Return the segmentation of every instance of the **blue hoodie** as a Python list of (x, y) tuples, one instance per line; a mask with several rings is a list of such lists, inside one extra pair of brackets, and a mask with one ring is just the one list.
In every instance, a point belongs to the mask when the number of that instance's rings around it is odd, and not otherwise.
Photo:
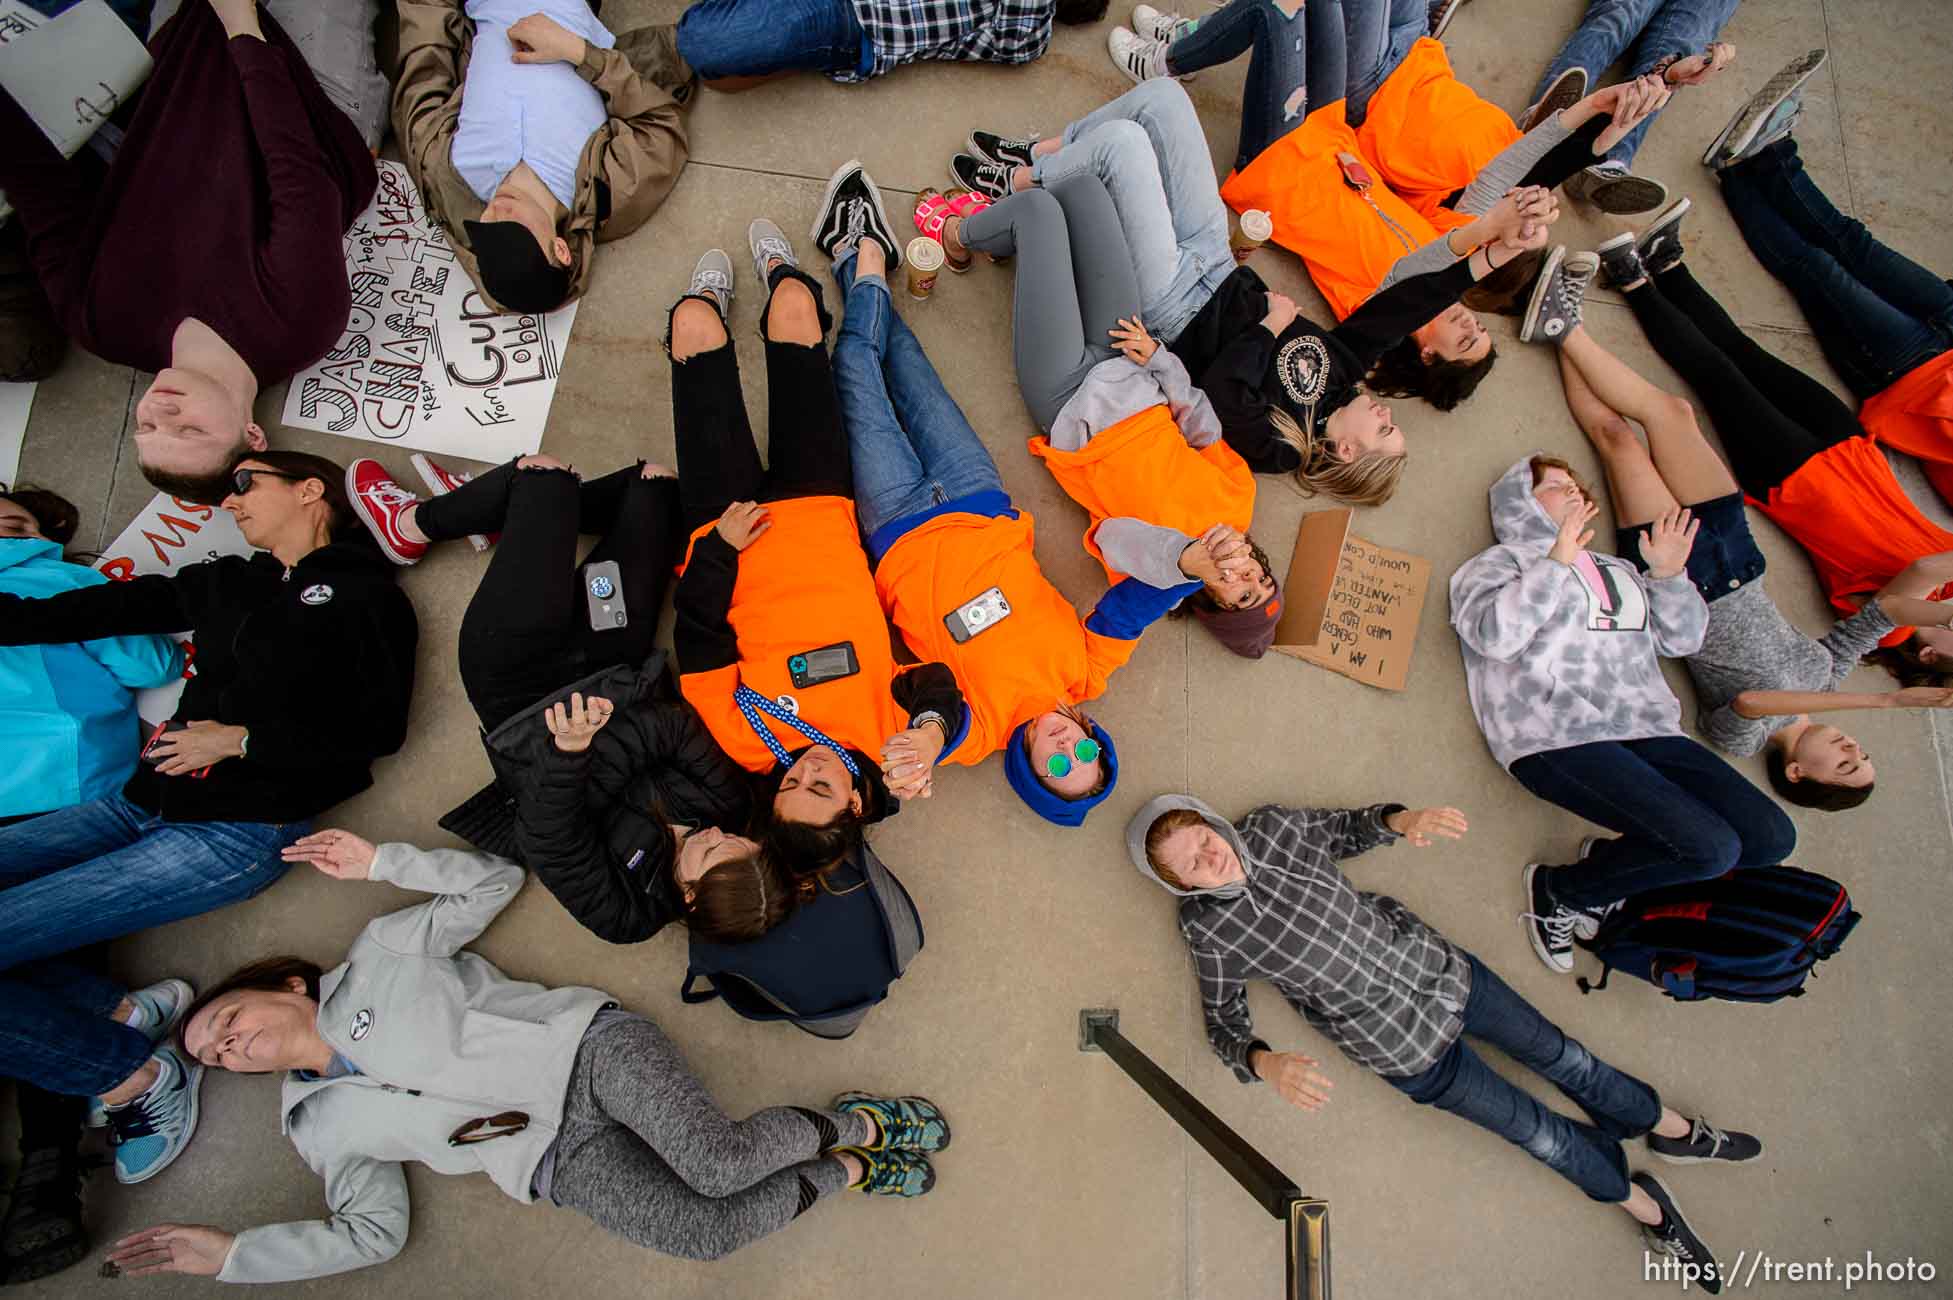
[[(0, 772), (0, 817), (51, 811), (112, 794), (127, 782), (137, 758), (141, 732), (133, 690), (165, 684), (183, 672), (182, 647), (165, 635), (135, 635), (75, 643), (0, 647), (0, 752), (8, 757)], [(93, 569), (63, 560), (57, 543), (37, 538), (0, 538), (0, 592), (37, 598), (109, 581)]]

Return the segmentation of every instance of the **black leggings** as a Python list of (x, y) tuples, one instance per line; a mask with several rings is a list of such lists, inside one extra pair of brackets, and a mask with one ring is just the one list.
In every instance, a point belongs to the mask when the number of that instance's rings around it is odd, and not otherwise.
[(1657, 353), (1686, 380), (1714, 424), (1735, 477), (1747, 496), (1760, 501), (1822, 451), (1865, 433), (1851, 409), (1827, 387), (1773, 355), (1749, 338), (1681, 263), (1625, 296)]
[[(1603, 130), (1611, 124), (1611, 117), (1600, 116), (1590, 120), (1572, 132), (1536, 162), (1518, 182), (1519, 186), (1537, 186), (1553, 189), (1597, 161), (1592, 147)], [(1443, 206), (1455, 209), (1465, 193), (1462, 187), (1447, 197)]]
[[(849, 442), (840, 414), (826, 343), (805, 345), (764, 340), (768, 394), (769, 464), (763, 468), (744, 401), (735, 348), (730, 338), (724, 345), (673, 363), (672, 391), (681, 512), (687, 533), (718, 518), (730, 503), (743, 500), (772, 501), (804, 496), (829, 495), (854, 498)], [(829, 322), (818, 283), (800, 272), (781, 268), (774, 273), (773, 286), (788, 278), (804, 283), (814, 295), (824, 334)]]
[[(584, 483), (563, 469), (518, 469), (511, 461), (420, 507), (415, 522), (435, 542), (500, 531), (500, 539), (465, 614), (458, 643), (462, 683), (486, 730), (566, 685), (605, 667), (641, 664), (651, 653), (665, 588), (680, 548), (677, 482), (669, 477), (645, 479), (636, 465)], [(600, 536), (585, 563), (617, 560), (629, 622), (624, 628), (592, 629), (576, 558), (579, 534)]]

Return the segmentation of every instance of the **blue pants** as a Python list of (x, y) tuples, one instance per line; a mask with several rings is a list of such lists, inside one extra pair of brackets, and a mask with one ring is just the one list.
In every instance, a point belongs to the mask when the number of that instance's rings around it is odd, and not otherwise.
[[(1604, 72), (1625, 55), (1629, 77), (1639, 77), (1680, 58), (1703, 53), (1734, 12), (1741, 0), (1590, 0), (1584, 18), (1549, 65), (1531, 99), (1536, 103), (1553, 80), (1566, 70), (1577, 65), (1587, 71), (1590, 86), (1596, 85)], [(1606, 160), (1626, 166), (1631, 161), (1652, 121), (1652, 117), (1638, 125), (1606, 155)]]
[(1756, 258), (1795, 295), (1827, 358), (1861, 401), (1877, 394), (1914, 369), (1953, 348), (1953, 285), (1879, 242), (1862, 223), (1839, 213), (1806, 172), (1794, 139), (1787, 138), (1765, 148), (1757, 156), (1719, 173), (1726, 204)]
[(152, 1050), (146, 1034), (109, 1018), (127, 991), (118, 983), (82, 967), (59, 961), (27, 963), (0, 976), (0, 1072), (55, 1094), (94, 1097), (121, 1084), (147, 1061)]
[(1222, 8), (1201, 17), (1169, 46), (1167, 61), (1173, 73), (1187, 73), (1218, 65), (1250, 52), (1235, 166), (1244, 167), (1276, 140), (1301, 123), (1307, 112), (1344, 96), (1347, 80), (1342, 0), (1309, 0), (1293, 18), (1271, 0), (1230, 0)]
[(704, 80), (803, 71), (821, 72), (866, 71), (872, 62), (872, 52), (850, 0), (695, 0), (681, 16), (676, 37), (681, 56)]
[(850, 252), (835, 263), (834, 272), (845, 302), (845, 316), (833, 352), (833, 379), (849, 441), (858, 516), (863, 531), (871, 536), (891, 522), (979, 492), (1004, 490), (994, 461), (943, 384), (915, 336), (896, 313), (883, 276), (856, 277), (856, 257)]
[(1407, 56), (1412, 46), (1429, 31), (1429, 0), (1342, 0), (1347, 52), (1347, 82), (1345, 120), (1353, 127), (1360, 126), (1366, 118), (1368, 101)]
[(1718, 876), (1736, 867), (1774, 866), (1787, 858), (1797, 842), (1794, 826), (1775, 801), (1702, 745), (1682, 735), (1622, 742), (1596, 742), (1530, 755), (1512, 763), (1511, 774), (1536, 795), (1619, 833), (1617, 838), (1600, 841), (1585, 861), (1552, 869), (1548, 879), (1551, 896), (1567, 907), (1596, 909), (1649, 889)]
[(1587, 1113), (1593, 1123), (1580, 1123), (1550, 1109), (1491, 1069), (1461, 1037), (1433, 1066), (1411, 1077), (1387, 1077), (1387, 1081), (1418, 1103), (1433, 1105), (1469, 1120), (1519, 1146), (1600, 1202), (1626, 1201), (1631, 1189), (1622, 1141), (1646, 1134), (1659, 1122), (1663, 1107), (1655, 1089), (1601, 1060), (1546, 1019), (1478, 959), (1470, 955), (1471, 988), (1464, 1014), (1464, 1035), (1488, 1043), (1550, 1081)]

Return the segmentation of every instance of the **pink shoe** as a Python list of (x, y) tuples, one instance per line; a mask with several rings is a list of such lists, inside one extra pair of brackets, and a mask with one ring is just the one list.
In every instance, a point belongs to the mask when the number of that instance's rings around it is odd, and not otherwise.
[[(473, 476), (469, 473), (451, 470), (433, 461), (424, 454), (416, 453), (409, 459), (432, 496), (437, 497), (447, 493), (470, 481)], [(490, 535), (470, 534), (468, 539), (476, 552), (483, 552), (499, 538), (499, 534)]]
[(426, 554), (429, 544), (410, 540), (399, 529), (400, 516), (408, 509), (419, 504), (419, 499), (399, 485), (380, 463), (370, 458), (361, 458), (352, 462), (346, 473), (346, 489), (353, 509), (391, 560), (402, 566), (414, 564)]

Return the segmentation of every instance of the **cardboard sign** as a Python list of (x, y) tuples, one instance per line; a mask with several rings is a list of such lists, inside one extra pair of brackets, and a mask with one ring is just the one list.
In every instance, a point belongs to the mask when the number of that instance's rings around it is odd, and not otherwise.
[(1394, 691), (1405, 687), (1431, 572), (1427, 559), (1376, 545), (1350, 533), (1353, 510), (1342, 508), (1308, 513), (1301, 524), (1284, 587), (1286, 608), (1277, 626), (1273, 649), (1373, 686)]
[(15, 0), (0, 0), (0, 84), (65, 157), (72, 157), (145, 80), (152, 66), (147, 50), (104, 0), (76, 0), (51, 18)]
[[(254, 550), (238, 530), (231, 514), (215, 507), (188, 502), (158, 493), (106, 550), (95, 567), (112, 580), (121, 581), (148, 574), (172, 574), (185, 566), (227, 555), (249, 556)], [(138, 716), (151, 726), (173, 717), (183, 688), (181, 680), (158, 687), (143, 689), (137, 693)], [(186, 648), (185, 678), (194, 672), (195, 648), (188, 633), (171, 634)]]
[(289, 425), (492, 463), (538, 452), (576, 310), (575, 302), (543, 315), (493, 313), (455, 258), (445, 232), (430, 220), (405, 167), (382, 159), (375, 198), (343, 238), (353, 305), (339, 344), (323, 359), (292, 378), (281, 419)]

